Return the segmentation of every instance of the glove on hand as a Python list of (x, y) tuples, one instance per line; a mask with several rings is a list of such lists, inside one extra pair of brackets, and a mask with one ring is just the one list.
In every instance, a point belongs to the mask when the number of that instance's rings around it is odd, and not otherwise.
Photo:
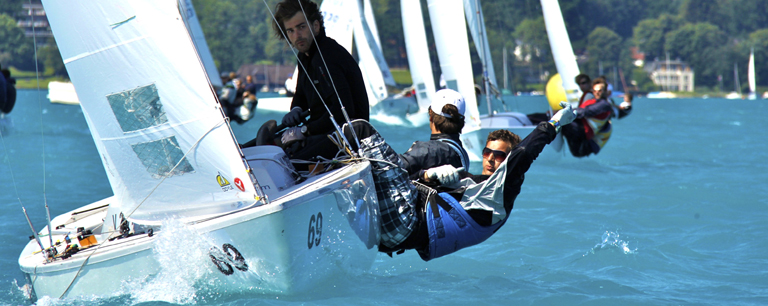
[(554, 115), (551, 120), (559, 122), (559, 126), (567, 125), (573, 121), (576, 117), (576, 112), (572, 108), (571, 104), (566, 102), (560, 102), (560, 107), (564, 107)]
[(294, 107), (289, 113), (284, 116), (281, 123), (285, 126), (290, 127), (296, 126), (301, 123), (302, 118), (301, 117), (302, 109), (299, 107)]
[(286, 147), (298, 141), (301, 141), (305, 139), (305, 135), (301, 133), (301, 128), (299, 127), (292, 127), (283, 132), (281, 139), (281, 141), (284, 147)]
[(463, 167), (455, 168), (451, 165), (445, 165), (437, 167), (428, 169), (425, 174), (431, 179), (437, 179), (441, 184), (446, 185), (451, 185), (457, 183), (459, 180), (459, 175), (458, 171), (463, 170)]

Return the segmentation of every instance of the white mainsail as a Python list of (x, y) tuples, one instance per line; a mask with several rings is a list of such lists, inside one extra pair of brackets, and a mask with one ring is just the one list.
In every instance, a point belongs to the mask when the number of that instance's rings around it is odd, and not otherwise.
[(199, 20), (192, 4), (191, 0), (179, 0), (179, 9), (194, 43), (200, 58), (203, 63), (211, 84), (216, 87), (219, 88), (223, 87), (220, 76), (204, 36)]
[(467, 133), (478, 129), (480, 125), (479, 113), (475, 93), (465, 18), (461, 0), (427, 0), (428, 8), (441, 69), (447, 87), (457, 91), (464, 96), (466, 104), (465, 114), (466, 122), (463, 133)]
[(431, 103), (432, 97), (435, 92), (435, 87), (424, 24), (421, 5), (419, 1), (407, 0), (400, 0), (404, 35), (409, 66), (410, 73), (415, 90), (419, 108), (425, 110)]
[(72, 12), (80, 16), (89, 16), (73, 23), (70, 14), (49, 14), (48, 18), (68, 72), (73, 82), (116, 199), (110, 206), (108, 218), (121, 214), (136, 222), (152, 223), (171, 215), (185, 218), (231, 211), (257, 203), (256, 189), (214, 95), (210, 88), (203, 65), (188, 65), (200, 62), (192, 40), (180, 15), (177, 1), (125, 1), (118, 5), (95, 5), (89, 2), (45, 1), (46, 11)]
[(749, 89), (750, 91), (748, 95), (748, 99), (752, 100), (756, 99), (756, 85), (755, 74), (754, 51), (755, 50), (751, 49), (748, 66), (748, 81)]
[(575, 77), (580, 73), (576, 59), (563, 19), (558, 0), (541, 0), (541, 3), (546, 27), (549, 40), (557, 70), (561, 77), (566, 96), (569, 103), (577, 103), (580, 97), (580, 90), (578, 86), (575, 82)]

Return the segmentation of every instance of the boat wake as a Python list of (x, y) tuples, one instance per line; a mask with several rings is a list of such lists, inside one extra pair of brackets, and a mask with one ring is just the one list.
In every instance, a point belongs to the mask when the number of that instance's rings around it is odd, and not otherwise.
[(192, 304), (196, 303), (199, 284), (204, 278), (205, 274), (212, 272), (208, 265), (196, 264), (210, 262), (208, 251), (211, 245), (204, 236), (176, 220), (165, 220), (162, 226), (162, 231), (158, 234), (152, 250), (154, 256), (159, 266), (159, 273), (144, 279), (134, 279), (124, 282), (122, 293), (131, 297), (133, 303), (140, 303), (152, 301), (160, 301), (177, 304)]

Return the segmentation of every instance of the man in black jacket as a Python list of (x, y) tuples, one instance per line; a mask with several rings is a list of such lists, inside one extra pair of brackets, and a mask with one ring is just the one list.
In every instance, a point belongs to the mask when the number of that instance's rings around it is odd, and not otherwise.
[[(276, 5), (275, 18), (277, 22), (273, 24), (277, 37), (283, 39), (283, 33), (293, 47), (298, 51), (299, 71), (296, 93), (293, 97), (291, 111), (282, 118), (282, 124), (290, 128), (284, 132), (281, 138), (284, 147), (288, 147), (297, 142), (302, 143), (303, 147), (290, 153), (292, 158), (307, 159), (318, 156), (333, 158), (339, 150), (326, 136), (335, 130), (331, 117), (341, 126), (346, 121), (342, 111), (342, 104), (351, 120), (358, 119), (369, 120), (369, 104), (363, 78), (357, 63), (349, 53), (333, 39), (326, 36), (323, 24), (323, 17), (315, 3), (307, 0), (284, 0)], [(309, 110), (309, 119), (305, 120), (301, 114)]]
[(443, 165), (449, 164), (457, 168), (462, 167), (469, 172), (469, 157), (462, 145), (460, 134), (464, 126), (465, 100), (461, 94), (451, 89), (442, 89), (436, 93), (428, 110), (430, 121), (431, 134), (429, 142), (415, 141), (408, 151), (400, 155), (404, 168), (409, 174), (412, 179), (424, 178), (425, 170)]

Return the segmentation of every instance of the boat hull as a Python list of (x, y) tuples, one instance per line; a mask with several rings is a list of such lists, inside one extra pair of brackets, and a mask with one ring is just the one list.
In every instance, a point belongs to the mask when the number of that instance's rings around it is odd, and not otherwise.
[[(370, 268), (376, 256), (379, 233), (378, 205), (368, 163), (362, 162), (348, 166), (326, 175), (313, 178), (268, 204), (181, 225), (181, 229), (162, 228), (151, 236), (143, 233), (130, 237), (106, 242), (94, 252), (95, 247), (83, 250), (67, 259), (45, 263), (41, 254), (32, 254), (40, 248), (32, 240), (23, 251), (19, 260), (20, 266), (30, 283), (33, 297), (51, 296), (55, 298), (89, 295), (106, 296), (130, 292), (131, 283), (157, 280), (164, 275), (188, 269), (196, 272), (186, 274), (200, 278), (195, 281), (218, 291), (289, 294), (310, 290), (339, 276), (363, 272)], [(64, 240), (65, 229), (79, 227), (103, 218), (104, 214), (100, 213), (67, 225), (64, 229), (54, 231), (54, 240)], [(75, 213), (90, 209), (115, 199), (109, 198), (55, 218), (51, 224), (63, 224)], [(185, 262), (168, 262), (169, 258), (182, 258)], [(108, 234), (100, 234), (99, 242), (106, 241)], [(177, 235), (178, 231), (185, 231), (188, 235)]]

